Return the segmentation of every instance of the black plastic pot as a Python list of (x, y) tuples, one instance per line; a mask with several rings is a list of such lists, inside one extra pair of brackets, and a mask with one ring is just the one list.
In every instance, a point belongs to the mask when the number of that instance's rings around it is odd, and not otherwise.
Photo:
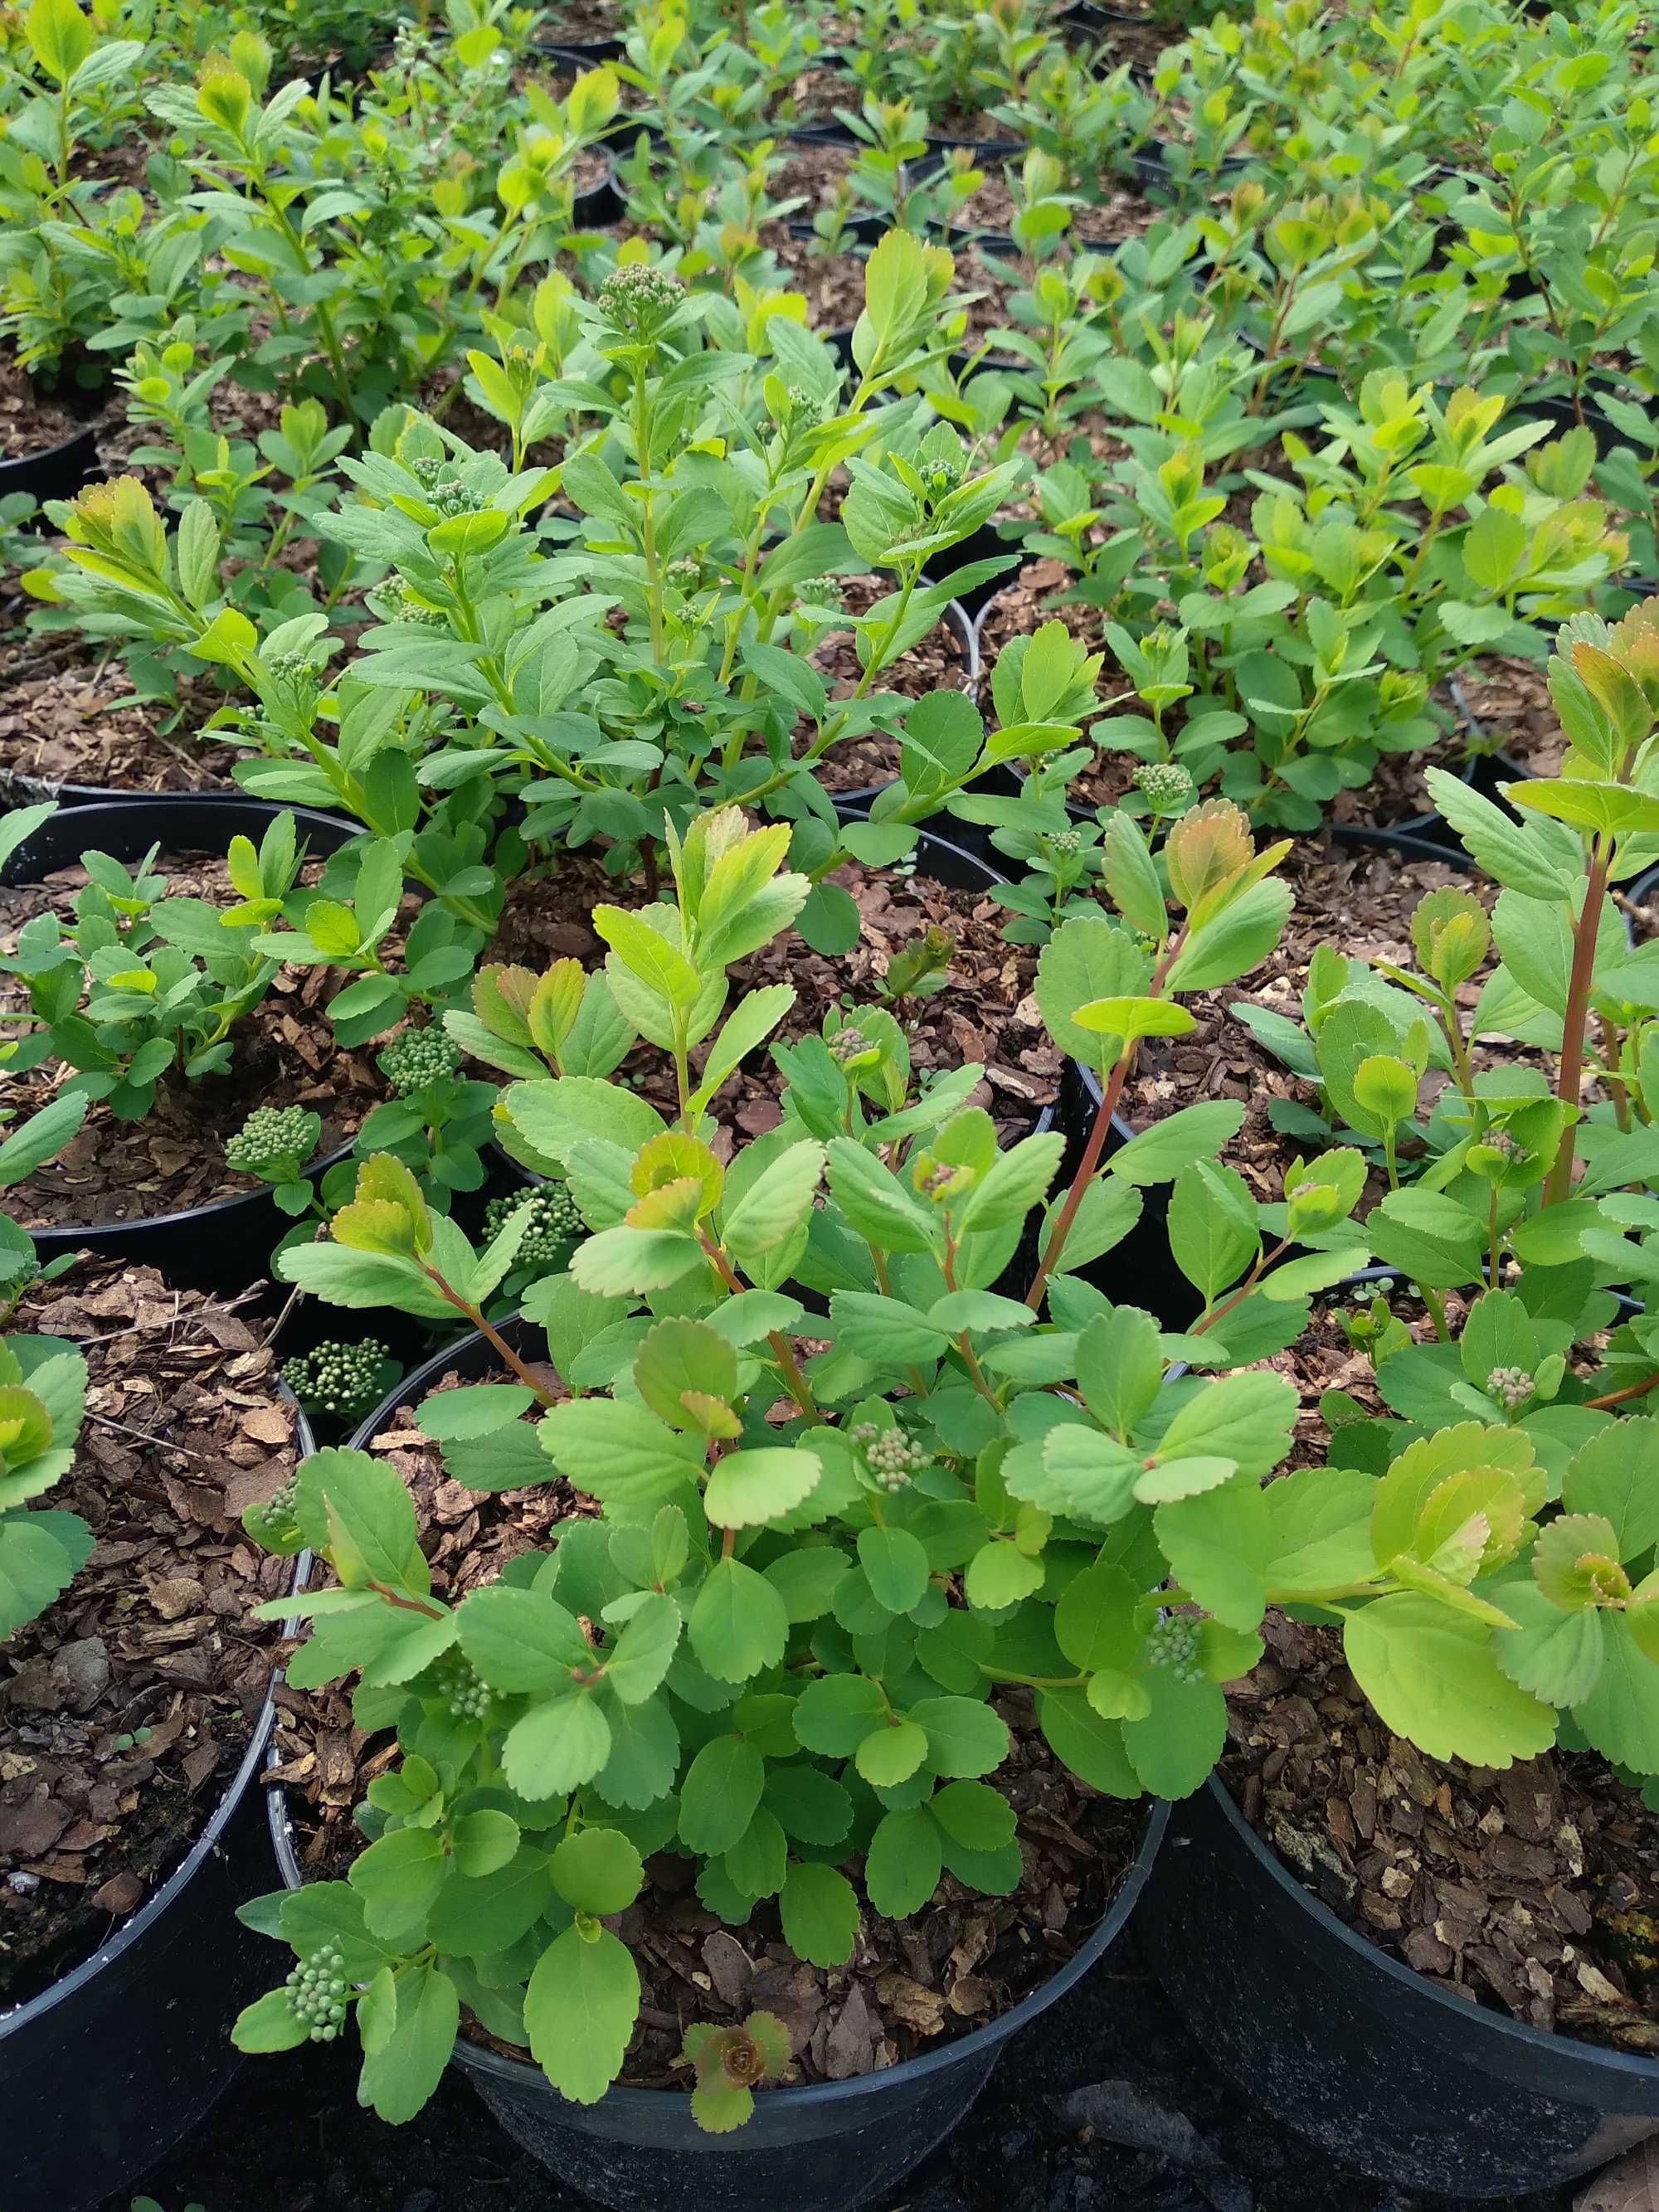
[(71, 500), (88, 483), (102, 474), (96, 429), (89, 425), (73, 433), (70, 437), (52, 447), (0, 461), (0, 498), (23, 493), (40, 504), (50, 499)]
[[(235, 2014), (269, 1983), (269, 1948), (235, 1918), (238, 1907), (271, 1887), (272, 1851), (258, 1777), (266, 1763), (275, 1707), (268, 1696), (243, 1759), (208, 1823), (176, 1871), (97, 1952), (31, 2000), (0, 2014), (0, 2108), (15, 2117), (8, 2138), (4, 2212), (90, 2212), (114, 2192), (124, 2192), (198, 2126), (244, 2063), (229, 2039)], [(295, 1453), (302, 1460), (316, 1447), (303, 1413), (296, 1415)]]
[[(847, 2081), (759, 2094), (753, 2118), (734, 2136), (709, 2136), (692, 2121), (689, 2097), (673, 2091), (614, 2088), (593, 2107), (566, 2104), (536, 2067), (459, 2039), (453, 2062), (517, 2142), (560, 2178), (618, 2212), (842, 2212), (889, 2190), (954, 2130), (989, 2081), (1012, 2036), (1042, 2020), (1042, 2036), (1053, 2033), (1054, 2009), (1107, 1954), (1134, 1909), (1156, 1859), (1170, 1808), (1152, 1804), (1137, 1853), (1101, 1922), (1068, 1963), (1039, 1989), (991, 2024), (900, 2067)], [(470, 1380), (493, 1371), (499, 1355), (477, 1335), (438, 1355), (403, 1382), (359, 1431), (359, 1442), (385, 1428), (397, 1407), (413, 1402), (451, 1371)], [(268, 1792), (270, 1832), (282, 1877), (290, 1888), (302, 1886), (283, 1790)], [(504, 1324), (515, 1349), (521, 1322)]]
[(1467, 2202), (1542, 2190), (1589, 2172), (1659, 2131), (1659, 2063), (1546, 2033), (1451, 1996), (1347, 1929), (1285, 1870), (1215, 1779), (1177, 1808), (1136, 1929), (1148, 1959), (1195, 2039), (1270, 2117), (1321, 2145), (1342, 2163), (1397, 2187), (1424, 2189)]
[(238, 1923), (236, 1908), (271, 1887), (271, 1852), (256, 1779), (264, 1762), (273, 1711), (267, 1706), (241, 1765), (211, 1820), (178, 1871), (95, 1955), (29, 2002), (0, 2015), (0, 2101), (15, 2119), (8, 2132), (5, 2212), (88, 2212), (141, 2176), (199, 2124), (241, 2064), (228, 2037), (235, 2014), (270, 1981), (269, 1947)]
[(625, 41), (619, 37), (583, 40), (570, 40), (556, 38), (555, 25), (542, 25), (532, 42), (535, 51), (572, 61), (586, 69), (622, 58), (625, 51)]
[[(11, 854), (0, 874), (7, 886), (24, 885), (76, 860), (84, 850), (100, 850), (126, 862), (142, 856), (154, 845), (185, 851), (223, 850), (237, 833), (258, 840), (277, 812), (293, 812), (302, 841), (313, 854), (332, 854), (362, 832), (361, 825), (303, 807), (288, 808), (238, 795), (198, 794), (185, 799), (131, 797), (117, 803), (62, 808)], [(286, 1223), (264, 1187), (185, 1211), (100, 1224), (30, 1231), (41, 1261), (82, 1250), (157, 1267), (172, 1279), (191, 1287), (239, 1290), (259, 1275)], [(350, 1152), (349, 1143), (313, 1161), (310, 1172), (318, 1176)]]
[(240, 794), (234, 786), (207, 787), (184, 791), (159, 793), (125, 790), (120, 787), (45, 779), (0, 763), (0, 801), (8, 805), (23, 806), (53, 799), (64, 809), (100, 808), (125, 810), (135, 805), (194, 805), (202, 802), (236, 801)]

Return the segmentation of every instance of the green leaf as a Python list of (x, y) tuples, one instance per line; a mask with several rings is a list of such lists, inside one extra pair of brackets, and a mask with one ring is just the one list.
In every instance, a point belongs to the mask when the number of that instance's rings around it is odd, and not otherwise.
[(556, 2089), (574, 2104), (599, 2102), (620, 2070), (637, 2017), (641, 1994), (637, 1972), (627, 1947), (607, 1929), (572, 1926), (556, 1937), (533, 1969), (526, 1993), (524, 2015), (532, 2052)]
[(1133, 1578), (1120, 1565), (1100, 1559), (1072, 1578), (1055, 1607), (1054, 1623), (1055, 1638), (1065, 1657), (1082, 1672), (1091, 1673), (1100, 1668), (1127, 1668), (1136, 1658), (1141, 1639), (1133, 1619), (1142, 1595)]
[(459, 1643), (467, 1660), (492, 1688), (512, 1694), (540, 1692), (569, 1680), (574, 1669), (589, 1667), (594, 1656), (574, 1616), (551, 1597), (538, 1591), (496, 1583), (473, 1591), (464, 1600), (458, 1614)]
[(1419, 1285), (1432, 1289), (1462, 1288), (1479, 1279), (1485, 1230), (1483, 1218), (1438, 1193), (1411, 1188), (1392, 1192), (1368, 1215), (1364, 1229), (1377, 1260), (1399, 1269)]
[(629, 1838), (616, 1830), (594, 1826), (566, 1835), (553, 1851), (549, 1869), (554, 1889), (576, 1911), (598, 1917), (621, 1912), (635, 1900), (644, 1883), (643, 1866), (639, 1851)]
[(1013, 1808), (1001, 1793), (986, 1783), (960, 1779), (945, 1784), (930, 1799), (928, 1809), (941, 1831), (951, 1841), (968, 1850), (983, 1852), (1000, 1850), (1013, 1840), (1018, 1825)]
[(860, 1917), (857, 1897), (847, 1878), (832, 1867), (816, 1863), (792, 1863), (779, 1898), (783, 1936), (797, 1957), (807, 1964), (826, 1968), (843, 1965), (852, 1957), (858, 1934)]
[(605, 1715), (592, 1694), (575, 1690), (532, 1707), (507, 1732), (502, 1745), (502, 1768), (510, 1788), (530, 1802), (565, 1795), (594, 1778), (605, 1765), (611, 1752), (611, 1731)]
[(428, 1938), (446, 1954), (477, 1958), (507, 1949), (534, 1927), (551, 1902), (546, 1851), (522, 1844), (510, 1863), (483, 1880), (471, 1881), (456, 1875), (446, 1883), (426, 1920)]
[(395, 2021), (390, 2034), (372, 2053), (366, 2051), (358, 2086), (358, 2100), (389, 2124), (402, 2124), (419, 2112), (436, 2090), (453, 2050), (459, 2019), (459, 1998), (453, 1982), (435, 1966), (423, 1965), (405, 1970), (397, 1979)]
[(682, 1624), (679, 1609), (672, 1599), (660, 1592), (648, 1592), (629, 1618), (605, 1661), (605, 1680), (615, 1695), (626, 1705), (640, 1705), (653, 1696), (666, 1674), (678, 1645)]
[(887, 1813), (876, 1828), (866, 1856), (865, 1886), (873, 1908), (888, 1919), (904, 1920), (922, 1909), (934, 1895), (943, 1869), (939, 1831), (928, 1809), (921, 1807)]
[(520, 1845), (519, 1824), (507, 1814), (495, 1808), (482, 1808), (460, 1815), (454, 1823), (450, 1836), (455, 1870), (464, 1878), (484, 1879), (509, 1866)]
[(550, 1409), (539, 1426), (543, 1449), (574, 1486), (598, 1498), (613, 1518), (648, 1522), (662, 1504), (683, 1496), (688, 1486), (695, 1486), (702, 1464), (701, 1441), (670, 1430), (644, 1407), (602, 1399), (565, 1400)]
[(1119, 1798), (1133, 1798), (1141, 1795), (1141, 1785), (1125, 1750), (1121, 1723), (1104, 1718), (1091, 1707), (1081, 1691), (1069, 1689), (1040, 1692), (1037, 1709), (1040, 1730), (1054, 1753), (1073, 1774), (1103, 1794)]
[(933, 1772), (946, 1778), (975, 1778), (993, 1771), (1008, 1756), (1009, 1737), (1006, 1725), (989, 1705), (970, 1698), (945, 1696), (920, 1700), (909, 1708), (909, 1718), (926, 1731), (927, 1763)]
[(890, 1169), (851, 1139), (836, 1138), (827, 1146), (830, 1186), (834, 1201), (853, 1231), (889, 1254), (933, 1250), (937, 1232), (932, 1211), (912, 1195)]
[[(1176, 1577), (1194, 1602), (1229, 1626), (1254, 1632), (1265, 1612), (1267, 1564), (1274, 1551), (1274, 1531), (1266, 1498), (1254, 1480), (1246, 1478), (1158, 1508), (1155, 1516), (1155, 1533)], [(1124, 1664), (1119, 1660), (1097, 1663)]]
[(237, 2050), (250, 2053), (269, 2053), (293, 2049), (309, 2040), (310, 2025), (300, 2018), (289, 2002), (289, 1990), (284, 1987), (269, 1991), (241, 2009), (232, 2027), (232, 2042)]
[(1604, 1662), (1594, 1691), (1573, 1708), (1573, 1718), (1590, 1742), (1611, 1761), (1642, 1774), (1659, 1774), (1659, 1665), (1638, 1646), (1628, 1616), (1607, 1614), (1606, 1620)]
[(1540, 1589), (1518, 1582), (1504, 1586), (1503, 1607), (1514, 1626), (1493, 1630), (1493, 1647), (1502, 1669), (1520, 1688), (1559, 1708), (1573, 1707), (1589, 1698), (1600, 1678), (1607, 1652), (1602, 1613), (1593, 1606), (1564, 1613)]
[(1170, 1800), (1185, 1797), (1201, 1786), (1218, 1759), (1225, 1740), (1226, 1702), (1221, 1689), (1212, 1682), (1183, 1682), (1170, 1668), (1152, 1668), (1144, 1678), (1151, 1707), (1144, 1717), (1121, 1722), (1124, 1748), (1139, 1780), (1147, 1790)]
[(769, 1582), (734, 1557), (716, 1560), (695, 1601), (688, 1625), (688, 1638), (699, 1664), (719, 1680), (742, 1682), (782, 1659), (788, 1638), (788, 1618), (782, 1599)]
[(448, 1872), (448, 1863), (441, 1838), (429, 1829), (407, 1827), (390, 1832), (369, 1845), (352, 1862), (348, 1876), (349, 1886), (362, 1899), (365, 1923), (369, 1931), (396, 1945), (409, 1936), (417, 1936)]
[(1069, 917), (1054, 931), (1039, 957), (1035, 989), (1045, 1026), (1060, 1048), (1102, 1073), (1119, 1057), (1118, 1039), (1080, 1025), (1074, 1018), (1077, 1010), (1109, 998), (1143, 996), (1152, 975), (1152, 963), (1128, 931), (1099, 916)]
[(930, 1575), (927, 1552), (915, 1536), (900, 1529), (873, 1528), (862, 1531), (857, 1543), (859, 1557), (877, 1600), (892, 1614), (908, 1614), (919, 1604), (929, 1587)]
[(1111, 1155), (1107, 1164), (1111, 1176), (1142, 1187), (1172, 1181), (1183, 1168), (1202, 1160), (1213, 1158), (1243, 1125), (1243, 1104), (1229, 1101), (1206, 1101), (1179, 1109), (1133, 1137)]
[(854, 1758), (857, 1771), (863, 1779), (877, 1789), (895, 1787), (917, 1771), (928, 1755), (928, 1738), (923, 1729), (912, 1719), (893, 1719), (875, 1729), (859, 1743)]
[(1167, 1212), (1170, 1253), (1182, 1272), (1198, 1290), (1208, 1306), (1240, 1279), (1256, 1259), (1261, 1248), (1255, 1200), (1238, 1173), (1212, 1162), (1200, 1162), (1182, 1170), (1176, 1178)]
[(1622, 1419), (1597, 1435), (1575, 1454), (1564, 1480), (1561, 1502), (1570, 1513), (1600, 1515), (1613, 1526), (1620, 1560), (1631, 1561), (1659, 1541), (1659, 1421), (1644, 1417)]
[(534, 1394), (526, 1385), (516, 1384), (473, 1384), (433, 1393), (422, 1401), (416, 1417), (422, 1435), (440, 1443), (483, 1437), (505, 1427), (534, 1404)]
[(832, 1757), (850, 1758), (869, 1732), (882, 1721), (885, 1709), (880, 1686), (860, 1674), (828, 1674), (807, 1683), (796, 1702), (793, 1719), (796, 1736), (805, 1749)]
[(1344, 1631), (1345, 1654), (1360, 1687), (1386, 1725), (1434, 1759), (1461, 1758), (1479, 1765), (1501, 1768), (1547, 1750), (1555, 1736), (1554, 1709), (1530, 1696), (1502, 1673), (1494, 1653), (1492, 1632), (1482, 1623), (1428, 1596), (1413, 1592), (1384, 1596), (1348, 1614)]
[(896, 1369), (935, 1361), (953, 1340), (953, 1333), (900, 1300), (868, 1291), (838, 1290), (831, 1295), (830, 1313), (836, 1341), (861, 1358), (878, 1365)]
[(1296, 1389), (1285, 1377), (1259, 1371), (1246, 1371), (1201, 1384), (1182, 1403), (1165, 1430), (1156, 1455), (1160, 1465), (1190, 1456), (1232, 1458), (1240, 1472), (1264, 1478), (1273, 1473), (1287, 1452), (1298, 1405)]
[(711, 1471), (703, 1498), (707, 1517), (716, 1528), (752, 1528), (782, 1518), (811, 1495), (822, 1476), (822, 1462), (811, 1452), (801, 1447), (769, 1447), (730, 1453), (717, 1462)]
[(686, 1771), (681, 1784), (678, 1833), (689, 1849), (702, 1856), (715, 1856), (726, 1850), (744, 1833), (761, 1800), (765, 1781), (765, 1762), (756, 1747), (740, 1734), (716, 1736), (699, 1751)]
[(303, 1462), (296, 1481), (296, 1517), (309, 1542), (328, 1551), (340, 1583), (348, 1589), (362, 1589), (374, 1583), (423, 1595), (430, 1588), (429, 1573), (420, 1549), (414, 1506), (396, 1468), (363, 1452), (331, 1449), (317, 1451)]

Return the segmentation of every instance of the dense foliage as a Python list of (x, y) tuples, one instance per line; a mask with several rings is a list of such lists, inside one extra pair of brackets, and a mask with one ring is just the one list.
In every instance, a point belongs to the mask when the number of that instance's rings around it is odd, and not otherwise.
[[(88, 851), (73, 911), (37, 914), (1, 957), (0, 1062), (56, 1095), (0, 1142), (0, 1186), (26, 1181), (97, 1111), (131, 1120), (233, 1071), (256, 1007), (296, 983), (334, 1046), (372, 1057), (378, 1102), (325, 1172), (313, 1104), (256, 1106), (225, 1157), (289, 1221), (271, 1266), (295, 1296), (379, 1320), (290, 1358), (283, 1376), (307, 1408), (355, 1426), (398, 1373), (387, 1344), (481, 1332), (492, 1372), (412, 1407), (451, 1481), (483, 1495), (556, 1486), (558, 1538), (481, 1586), (438, 1591), (405, 1482), (369, 1442), (319, 1450), (246, 1527), (310, 1578), (264, 1616), (309, 1625), (286, 1665), (292, 1691), (349, 1680), (355, 1721), (398, 1747), (369, 1789), (350, 1869), (248, 1908), (297, 1963), (237, 2025), (250, 2051), (360, 2034), (363, 2101), (395, 2121), (431, 2094), (465, 2011), (586, 2102), (622, 2071), (641, 1995), (620, 1916), (672, 1851), (730, 1925), (769, 1910), (801, 1960), (847, 1962), (865, 1910), (904, 1920), (954, 1884), (1006, 1895), (1022, 1873), (1004, 1766), (1014, 1692), (1054, 1759), (1107, 1795), (1186, 1796), (1210, 1775), (1270, 1607), (1331, 1626), (1376, 1714), (1430, 1757), (1488, 1766), (1589, 1747), (1659, 1800), (1659, 968), (1619, 902), (1659, 853), (1655, 72), (1630, 0), (1176, 10), (1154, 56), (1128, 59), (1085, 3), (652, 0), (616, 13), (614, 56), (562, 51), (552, 15), (465, 0), (380, 32), (318, 0), (270, 8), (38, 0), (0, 26), (0, 349), (39, 398), (112, 409), (107, 476), (3, 520), (33, 646), (106, 659), (192, 774), (219, 757), (271, 820), (224, 853), (233, 903), (177, 896), (159, 864)], [(1468, 865), (1410, 917), (1410, 963), (1315, 950), (1298, 1012), (1245, 998), (1230, 1013), (1298, 1079), (1267, 1177), (1231, 1158), (1243, 1105), (1197, 1096), (1125, 1130), (1134, 1073), (1274, 955), (1292, 912), (1288, 871), (1329, 818), (1394, 824), (1422, 813)], [(951, 988), (955, 941), (934, 927), (817, 1010), (744, 963), (862, 952), (848, 872), (913, 869), (924, 827), (983, 840), (1007, 945), (1085, 1115), (1000, 1138), (977, 1065), (919, 1065), (917, 1010)], [(43, 1609), (87, 1553), (82, 1524), (31, 1502), (69, 1467), (84, 1375), (73, 1348), (21, 1336), (0, 1345), (0, 1634)], [(761, 2012), (685, 2039), (697, 2118), (733, 2128), (789, 2056)], [(1526, 664), (1547, 672), (1559, 768), (1498, 763), (1461, 686)], [(599, 962), (503, 957), (515, 900), (594, 863)], [(1285, 1366), (1334, 1291), (1375, 1391), (1326, 1394), (1310, 1454)], [(961, 599), (983, 609), (981, 680), (929, 659)], [(756, 1134), (729, 1108), (739, 1069), (769, 1068), (776, 1122)], [(7, 1313), (36, 1273), (29, 1239), (0, 1224)], [(1140, 1302), (1152, 1249), (1191, 1291), (1179, 1315)], [(350, 831), (316, 854), (291, 810), (313, 806)], [(52, 817), (49, 800), (8, 818), (0, 859)]]

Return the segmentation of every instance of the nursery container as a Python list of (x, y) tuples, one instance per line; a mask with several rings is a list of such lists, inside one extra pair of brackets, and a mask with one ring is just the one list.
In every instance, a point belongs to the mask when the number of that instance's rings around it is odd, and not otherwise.
[(1269, 2117), (1321, 2145), (1337, 2160), (1394, 2186), (1476, 2201), (1554, 2187), (1595, 2169), (1659, 2132), (1659, 2063), (1544, 2032), (1452, 1996), (1350, 1930), (1297, 1882), (1243, 1818), (1224, 1786), (1217, 1778), (1176, 1808), (1136, 1929), (1141, 1947), (1195, 2039)]
[[(908, 2063), (848, 2081), (757, 2092), (753, 2118), (736, 2134), (712, 2136), (692, 2121), (689, 2096), (678, 2092), (615, 2087), (595, 2106), (567, 2104), (534, 2065), (459, 2039), (453, 2060), (513, 2138), (565, 2182), (619, 2212), (842, 2212), (889, 2191), (956, 2127), (990, 2079), (1011, 2036), (1035, 2022), (1038, 2036), (1054, 2033), (1053, 2009), (1108, 1953), (1134, 1910), (1158, 1851), (1170, 1808), (1155, 1802), (1149, 1809), (1139, 1846), (1103, 1918), (1079, 1951), (1049, 1980), (994, 2022)], [(480, 1335), (438, 1355), (406, 1379), (358, 1431), (358, 1444), (385, 1429), (396, 1407), (414, 1401), (450, 1371), (477, 1380), (500, 1364), (497, 1353)], [(269, 1791), (270, 1831), (283, 1879), (291, 1888), (302, 1884), (283, 1790)], [(522, 1324), (505, 1324), (509, 1342)]]
[(268, 1704), (241, 1764), (210, 1822), (176, 1873), (94, 1955), (28, 2002), (0, 2014), (0, 2105), (9, 2115), (3, 2198), (6, 2212), (88, 2212), (146, 2172), (198, 2125), (241, 2064), (228, 2033), (238, 2011), (267, 1984), (269, 1948), (235, 1919), (237, 1907), (271, 1886), (270, 1846), (256, 1779), (264, 1763), (273, 1715)]
[(88, 425), (53, 446), (0, 460), (0, 498), (23, 493), (40, 504), (50, 499), (72, 500), (86, 483), (102, 474), (96, 428)]
[[(329, 854), (364, 833), (359, 824), (302, 807), (285, 808), (240, 795), (198, 794), (185, 798), (146, 798), (61, 809), (14, 851), (0, 871), (0, 882), (16, 887), (74, 862), (84, 850), (101, 850), (125, 862), (141, 858), (155, 844), (183, 851), (223, 850), (239, 833), (258, 841), (276, 813), (293, 812), (302, 843), (313, 854)], [(183, 1211), (103, 1224), (45, 1228), (29, 1231), (42, 1261), (81, 1250), (155, 1266), (171, 1279), (188, 1286), (235, 1290), (258, 1276), (285, 1224), (269, 1189), (263, 1187)], [(319, 1158), (311, 1171), (318, 1176), (350, 1152), (349, 1143)]]
[[(176, 1871), (96, 1953), (32, 1999), (0, 2014), (0, 2109), (8, 2113), (4, 2212), (88, 2212), (141, 2177), (198, 2125), (243, 2063), (229, 2037), (235, 2014), (266, 1985), (270, 1960), (266, 1943), (236, 1920), (237, 1908), (271, 1886), (270, 1836), (257, 1778), (266, 1763), (276, 1709), (268, 1696), (242, 1759), (206, 1826)], [(296, 1462), (316, 1448), (303, 1412), (296, 1413)], [(296, 1587), (303, 1584), (306, 1560), (296, 1567)]]

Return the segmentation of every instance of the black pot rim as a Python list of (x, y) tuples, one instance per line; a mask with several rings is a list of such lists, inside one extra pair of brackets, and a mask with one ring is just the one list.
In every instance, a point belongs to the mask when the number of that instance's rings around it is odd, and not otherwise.
[[(9, 2009), (0, 2007), (0, 2050), (13, 2034), (23, 2031), (89, 1984), (93, 1978), (137, 1942), (181, 1894), (217, 1847), (225, 1830), (266, 1760), (276, 1717), (275, 1691), (281, 1674), (275, 1667), (246, 1751), (210, 1820), (170, 1878), (91, 1955), (32, 1997)], [(317, 1449), (303, 1407), (295, 1400), (296, 1468)], [(292, 1399), (293, 1394), (281, 1384), (282, 1395)]]
[[(104, 840), (127, 841), (130, 857), (158, 841), (141, 830), (146, 812), (180, 802), (207, 810), (219, 804), (264, 814), (270, 819), (283, 811), (295, 815), (297, 828), (320, 827), (362, 836), (362, 825), (300, 805), (287, 806), (234, 791), (112, 797), (107, 802), (64, 807), (62, 817), (73, 827), (87, 824), (87, 845), (102, 850), (92, 817), (102, 815)], [(215, 1224), (239, 1209), (263, 1211), (272, 1204), (269, 1188), (262, 1184), (248, 1191), (231, 1193), (195, 1206), (104, 1222), (46, 1225), (25, 1230), (38, 1251), (49, 1257), (82, 1249), (100, 1253), (113, 1237), (125, 1241), (141, 1234), (163, 1235), (194, 1224)], [(308, 1178), (318, 1176), (352, 1155), (356, 1136), (307, 1163), (303, 1171)], [(31, 836), (15, 849), (5, 866), (4, 880), (13, 881), (35, 840)]]
[(52, 445), (34, 447), (24, 453), (10, 455), (0, 459), (0, 495), (7, 492), (9, 472), (33, 468), (46, 462), (70, 459), (78, 449), (96, 454), (98, 433), (95, 425), (88, 424)]
[(1557, 2094), (1571, 2095), (1562, 2075), (1580, 2063), (1589, 2076), (1620, 2081), (1646, 2093), (1649, 2109), (1659, 2118), (1659, 2061), (1625, 2053), (1547, 2031), (1449, 1995), (1424, 1976), (1352, 1930), (1295, 1880), (1243, 1816), (1226, 1786), (1213, 1771), (1205, 1784), (1225, 1825), (1284, 1901), (1305, 1911), (1325, 1937), (1335, 1941), (1363, 1973), (1367, 1969), (1401, 1991), (1413, 1993), (1455, 2041), (1473, 2041), (1472, 2029), (1516, 2060), (1519, 2069), (1531, 2075), (1545, 2069), (1543, 2079)]
[(181, 1893), (216, 1848), (239, 1803), (264, 1765), (276, 1713), (274, 1698), (269, 1690), (247, 1748), (210, 1820), (173, 1875), (94, 1953), (33, 1997), (9, 2010), (0, 2009), (0, 2049), (14, 2033), (21, 2032), (80, 1990), (140, 1938)]

